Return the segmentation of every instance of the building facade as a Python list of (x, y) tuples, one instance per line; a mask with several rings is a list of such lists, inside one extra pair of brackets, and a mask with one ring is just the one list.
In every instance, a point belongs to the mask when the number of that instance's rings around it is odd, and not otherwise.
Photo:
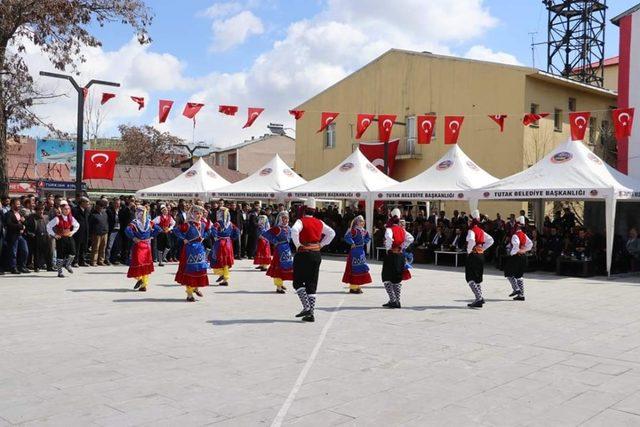
[(245, 174), (251, 174), (257, 170), (273, 158), (276, 153), (291, 167), (295, 169), (295, 155), (296, 145), (294, 139), (286, 135), (266, 134), (260, 137), (253, 138), (242, 143), (229, 147), (215, 149), (209, 154), (203, 157), (209, 165), (214, 166), (227, 167), (232, 170), (238, 171)]
[[(391, 137), (401, 139), (393, 178), (400, 181), (410, 178), (430, 167), (450, 148), (443, 143), (444, 115), (465, 115), (458, 142), (463, 151), (481, 167), (499, 179), (522, 170), (537, 161), (558, 144), (570, 137), (568, 113), (572, 111), (594, 111), (585, 141), (600, 155), (611, 157), (616, 153), (606, 153), (608, 129), (611, 122), (609, 109), (616, 105), (617, 97), (615, 92), (590, 86), (554, 76), (532, 68), (393, 49), (296, 108), (307, 111), (296, 127), (296, 168), (308, 180), (324, 174), (349, 155), (358, 143), (377, 140), (377, 123), (371, 125), (359, 142), (354, 139), (357, 113), (398, 115)], [(435, 137), (429, 145), (418, 145), (416, 139), (415, 116), (428, 113), (437, 115)], [(480, 209), (492, 215), (496, 212), (509, 213), (523, 207), (522, 203), (484, 202)], [(324, 133), (318, 133), (321, 111), (340, 112), (335, 122)], [(551, 113), (535, 126), (523, 127), (522, 115), (528, 112)], [(508, 114), (503, 133), (487, 115)], [(459, 202), (447, 202), (446, 210), (455, 209), (468, 210), (468, 206)]]

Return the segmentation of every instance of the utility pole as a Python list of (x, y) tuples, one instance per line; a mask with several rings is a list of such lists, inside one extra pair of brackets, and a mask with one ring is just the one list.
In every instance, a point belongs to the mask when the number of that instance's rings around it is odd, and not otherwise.
[(88, 82), (84, 87), (79, 86), (72, 76), (58, 73), (40, 71), (39, 75), (43, 76), (68, 80), (72, 85), (76, 91), (78, 96), (77, 109), (77, 116), (76, 159), (76, 175), (75, 190), (77, 195), (82, 193), (83, 159), (83, 145), (84, 139), (83, 135), (84, 131), (84, 101), (85, 91), (94, 84), (97, 84), (109, 86), (120, 87), (119, 83), (93, 79)]

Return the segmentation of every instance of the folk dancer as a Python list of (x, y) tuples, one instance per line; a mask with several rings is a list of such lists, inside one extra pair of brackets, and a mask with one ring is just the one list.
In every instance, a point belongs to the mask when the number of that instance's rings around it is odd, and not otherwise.
[(361, 286), (371, 283), (372, 279), (369, 271), (369, 267), (366, 260), (365, 246), (372, 240), (365, 228), (365, 221), (363, 216), (359, 215), (352, 220), (350, 229), (345, 234), (343, 238), (350, 247), (344, 274), (343, 273), (342, 282), (348, 284), (350, 288), (349, 293), (354, 294), (363, 294)]
[(170, 215), (167, 206), (163, 204), (160, 207), (161, 213), (152, 221), (162, 229), (156, 238), (157, 242), (158, 266), (163, 266), (167, 255), (171, 247), (171, 237), (172, 231), (176, 224), (175, 219)]
[(480, 218), (480, 214), (478, 210), (473, 210), (470, 221), (470, 227), (467, 234), (467, 255), (465, 267), (465, 278), (475, 297), (475, 301), (467, 305), (471, 308), (482, 308), (484, 301), (482, 294), (481, 284), (483, 280), (484, 262), (484, 253), (494, 242), (493, 238), (479, 226)]
[(127, 274), (127, 278), (135, 278), (137, 281), (133, 289), (144, 293), (149, 283), (149, 276), (154, 270), (153, 256), (151, 249), (151, 239), (160, 233), (161, 228), (150, 220), (145, 206), (140, 205), (135, 208), (135, 219), (125, 228), (125, 234), (133, 243), (130, 253), (130, 262)]
[(293, 262), (293, 285), (302, 304), (303, 310), (295, 316), (301, 317), (303, 322), (315, 322), (314, 311), (316, 300), (316, 291), (318, 282), (321, 259), (320, 249), (331, 242), (335, 236), (335, 231), (320, 220), (314, 217), (316, 206), (315, 198), (308, 198), (303, 207), (303, 215), (295, 223), (291, 229), (291, 238), (297, 249)]
[(383, 263), (382, 280), (390, 300), (382, 306), (390, 309), (401, 308), (401, 301), (400, 303), (402, 282), (406, 278), (410, 278), (410, 274), (407, 268), (407, 262), (405, 256), (405, 250), (414, 240), (413, 236), (400, 225), (400, 218), (401, 214), (400, 209), (396, 208), (392, 210), (390, 219), (386, 226), (385, 235), (385, 247), (387, 251)]
[(59, 204), (61, 212), (61, 214), (54, 217), (47, 223), (47, 231), (49, 235), (55, 239), (56, 257), (56, 265), (59, 278), (65, 277), (62, 271), (63, 267), (70, 273), (73, 273), (72, 266), (76, 252), (75, 247), (75, 243), (72, 237), (78, 230), (80, 226), (76, 219), (72, 216), (70, 206), (66, 200), (61, 200)]
[(271, 261), (271, 250), (269, 241), (262, 236), (270, 227), (269, 221), (267, 215), (262, 214), (257, 217), (258, 225), (258, 233), (256, 249), (254, 257), (253, 264), (259, 266), (255, 268), (263, 271), (267, 271)]
[(210, 266), (214, 269), (214, 273), (220, 277), (217, 280), (220, 286), (228, 286), (230, 277), (230, 269), (234, 264), (233, 240), (239, 239), (240, 235), (239, 229), (231, 222), (229, 209), (225, 207), (220, 207), (216, 215), (216, 221), (211, 228), (210, 236), (213, 241), (213, 245), (209, 255), (210, 259)]
[(520, 216), (516, 221), (515, 231), (507, 247), (509, 255), (505, 263), (504, 271), (504, 275), (511, 284), (513, 291), (509, 296), (518, 301), (525, 301), (524, 290), (524, 281), (523, 277), (526, 264), (526, 253), (532, 249), (533, 243), (529, 237), (521, 230), (525, 226), (526, 220), (524, 216)]
[(276, 286), (276, 293), (283, 294), (287, 291), (283, 281), (293, 281), (293, 257), (290, 244), (291, 236), (291, 230), (289, 226), (289, 216), (287, 211), (281, 211), (276, 218), (275, 225), (264, 232), (261, 236), (274, 246), (271, 262), (267, 271), (266, 275), (273, 278), (274, 285)]
[(205, 287), (209, 285), (207, 273), (209, 266), (203, 241), (209, 237), (210, 230), (203, 218), (204, 208), (197, 205), (193, 205), (190, 210), (186, 221), (173, 229), (173, 233), (182, 243), (182, 247), (179, 260), (178, 270), (175, 276), (175, 281), (184, 286), (187, 294), (186, 302), (196, 302), (194, 294), (200, 297), (204, 297), (198, 288)]

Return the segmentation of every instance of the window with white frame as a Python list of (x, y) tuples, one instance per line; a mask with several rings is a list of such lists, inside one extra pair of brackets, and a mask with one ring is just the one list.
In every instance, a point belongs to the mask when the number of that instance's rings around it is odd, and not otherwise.
[(406, 127), (405, 125), (406, 130), (405, 134), (408, 153), (413, 155), (415, 152), (415, 146), (417, 142), (416, 116), (407, 116), (405, 119)]
[(330, 123), (325, 130), (325, 149), (335, 148), (336, 144), (336, 134), (335, 123)]

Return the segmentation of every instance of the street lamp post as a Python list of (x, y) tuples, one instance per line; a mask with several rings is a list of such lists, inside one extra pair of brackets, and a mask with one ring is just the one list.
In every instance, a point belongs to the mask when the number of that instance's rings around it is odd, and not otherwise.
[(175, 144), (176, 147), (179, 147), (184, 148), (189, 152), (190, 156), (189, 161), (190, 159), (190, 166), (193, 166), (193, 159), (195, 151), (199, 149), (206, 149), (210, 147), (203, 145), (197, 145), (194, 147), (190, 147), (189, 145), (185, 144)]
[(76, 188), (76, 194), (82, 194), (83, 159), (84, 107), (84, 91), (94, 84), (97, 84), (109, 86), (120, 87), (121, 84), (107, 81), (92, 79), (83, 87), (79, 86), (73, 77), (64, 74), (40, 71), (39, 75), (43, 76), (68, 80), (72, 84), (78, 95), (77, 112), (76, 164), (76, 180), (75, 184)]

